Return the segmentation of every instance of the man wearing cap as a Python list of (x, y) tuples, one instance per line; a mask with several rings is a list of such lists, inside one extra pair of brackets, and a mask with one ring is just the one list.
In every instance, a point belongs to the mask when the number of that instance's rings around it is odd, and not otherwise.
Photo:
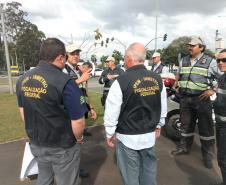
[(101, 102), (104, 107), (105, 106), (105, 102), (110, 88), (115, 79), (124, 72), (121, 68), (117, 68), (115, 62), (115, 58), (110, 56), (106, 59), (106, 61), (105, 62), (107, 66), (107, 69), (104, 70), (101, 75), (99, 79), (99, 83), (102, 84), (104, 84), (103, 93), (103, 97), (102, 95)]
[[(66, 46), (67, 61), (64, 68), (63, 72), (67, 74), (73, 79), (75, 80), (75, 81), (78, 85), (81, 91), (84, 92), (83, 89), (85, 88), (83, 83), (87, 81), (90, 77), (90, 73), (92, 69), (83, 71), (81, 74), (81, 71), (79, 69), (78, 65), (77, 65), (80, 59), (80, 54), (81, 50), (78, 46), (74, 44), (71, 44)], [(89, 113), (90, 111), (91, 118), (95, 120), (96, 118), (96, 113), (93, 107), (91, 106), (89, 102), (86, 102)], [(88, 177), (89, 175), (90, 174), (83, 169), (80, 169), (80, 177)], [(88, 132), (87, 127), (84, 131), (83, 135), (87, 136), (91, 136), (91, 134), (92, 133)], [(86, 94), (82, 94), (85, 96), (86, 96)]]
[(193, 141), (195, 127), (198, 119), (198, 125), (201, 144), (201, 148), (204, 166), (207, 168), (212, 168), (212, 161), (215, 141), (213, 124), (212, 115), (212, 106), (210, 98), (215, 92), (215, 88), (213, 85), (213, 79), (219, 78), (221, 74), (217, 67), (216, 60), (209, 56), (204, 53), (205, 49), (205, 45), (200, 37), (192, 37), (190, 42), (188, 44), (188, 49), (190, 54), (182, 59), (179, 64), (179, 73), (176, 78), (179, 88), (179, 92), (181, 96), (180, 103), (181, 135), (182, 137), (178, 146), (176, 150), (172, 151), (172, 154), (175, 155), (187, 154), (190, 152)]
[(152, 66), (151, 71), (152, 71), (159, 74), (162, 73), (167, 73), (169, 72), (167, 67), (161, 63), (161, 57), (159, 52), (154, 52), (152, 56), (153, 65)]

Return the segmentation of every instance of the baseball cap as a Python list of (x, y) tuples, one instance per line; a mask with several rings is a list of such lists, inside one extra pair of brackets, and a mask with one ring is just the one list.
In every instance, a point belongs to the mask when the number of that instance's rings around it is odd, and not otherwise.
[(115, 63), (115, 58), (110, 56), (105, 60), (108, 61), (114, 61)]
[(191, 36), (191, 41), (187, 44), (192, 45), (199, 45), (197, 44), (205, 45), (201, 38), (199, 37), (193, 36), (192, 38)]
[(78, 46), (74, 44), (69, 44), (71, 45), (67, 45), (66, 48), (66, 52), (69, 53), (76, 51), (82, 51), (79, 46)]
[(154, 52), (152, 56), (152, 58), (159, 57), (160, 57), (160, 53), (158, 52)]

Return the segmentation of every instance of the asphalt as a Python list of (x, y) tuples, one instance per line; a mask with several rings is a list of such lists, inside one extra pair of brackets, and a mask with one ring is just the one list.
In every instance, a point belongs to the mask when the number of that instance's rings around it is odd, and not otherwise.
[[(164, 136), (161, 136), (156, 143), (156, 153), (158, 160), (158, 178), (157, 176), (158, 185), (210, 185), (220, 180), (219, 174), (219, 170), (217, 166), (216, 159), (214, 159), (214, 168), (210, 170), (205, 168), (204, 167), (201, 160), (201, 154), (198, 141), (194, 143), (191, 153), (188, 155), (176, 157), (172, 156), (169, 152), (175, 147), (175, 143)], [(92, 136), (84, 138), (86, 139), (82, 147), (82, 156), (81, 167), (90, 172), (90, 177), (82, 179), (82, 185), (123, 185), (122, 180), (118, 169), (116, 163), (115, 150), (108, 147), (105, 142), (105, 138), (103, 126), (91, 127), (90, 130)], [(26, 140), (21, 140), (0, 145), (0, 185), (23, 185), (28, 184), (35, 185), (36, 180), (21, 182), (19, 179), (24, 144)]]

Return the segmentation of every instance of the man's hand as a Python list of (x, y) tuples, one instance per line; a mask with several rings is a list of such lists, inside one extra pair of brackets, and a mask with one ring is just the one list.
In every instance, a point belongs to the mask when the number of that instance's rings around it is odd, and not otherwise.
[(107, 145), (112, 148), (114, 148), (115, 144), (114, 143), (116, 139), (115, 135), (110, 138), (107, 138)]
[(97, 116), (97, 115), (94, 109), (92, 108), (90, 111), (90, 118), (94, 120), (96, 120)]
[(155, 137), (158, 138), (160, 137), (161, 133), (161, 128), (156, 128), (155, 131)]
[(114, 75), (107, 75), (108, 80), (113, 80), (115, 78)]
[(214, 91), (210, 89), (205, 91), (198, 97), (202, 100), (206, 100), (207, 99), (215, 93), (215, 91)]
[(76, 80), (76, 83), (79, 84), (86, 81), (90, 78), (92, 69), (91, 69), (87, 71), (83, 73), (82, 73), (81, 77)]

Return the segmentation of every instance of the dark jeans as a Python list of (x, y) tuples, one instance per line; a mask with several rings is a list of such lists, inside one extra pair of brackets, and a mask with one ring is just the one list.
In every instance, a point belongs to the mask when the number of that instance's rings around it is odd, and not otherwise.
[(212, 105), (210, 99), (206, 100), (202, 100), (197, 96), (192, 97), (186, 96), (185, 96), (181, 98), (180, 103), (180, 114), (182, 134), (183, 141), (184, 147), (190, 150), (193, 140), (194, 132), (197, 121), (198, 119), (198, 125), (201, 144), (202, 155), (207, 158), (212, 159), (215, 140), (214, 133), (214, 129), (212, 117)]
[(216, 132), (217, 148), (217, 154), (218, 164), (221, 170), (223, 180), (224, 184), (225, 185), (226, 185), (226, 123), (216, 123)]
[(156, 159), (154, 147), (149, 148), (141, 150), (134, 150), (127, 147), (121, 142), (117, 140), (116, 148), (117, 162), (121, 172), (123, 179), (125, 185), (156, 185), (157, 161)]

